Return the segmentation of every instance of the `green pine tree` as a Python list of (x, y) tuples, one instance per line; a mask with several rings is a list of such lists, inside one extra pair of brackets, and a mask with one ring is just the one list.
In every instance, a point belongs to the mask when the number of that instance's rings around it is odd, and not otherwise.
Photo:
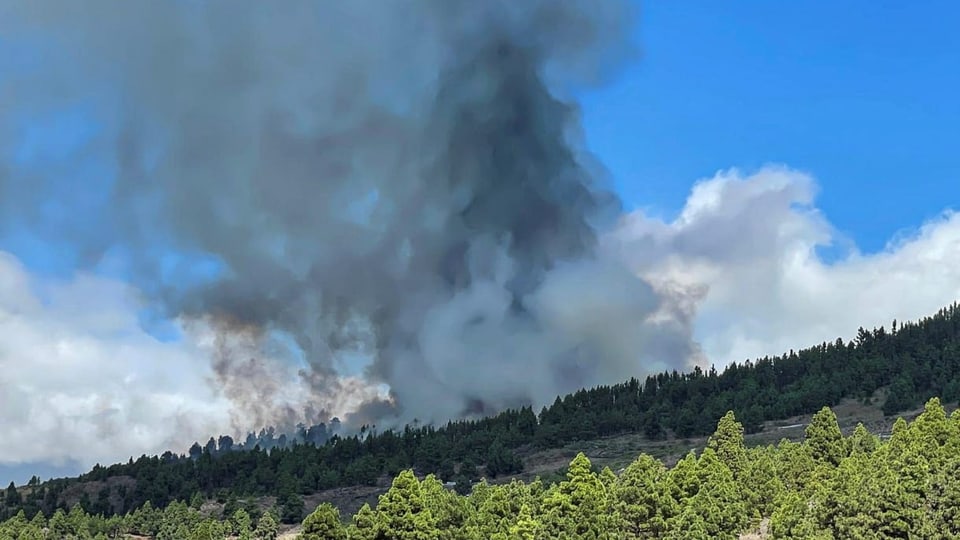
[(614, 522), (609, 512), (609, 503), (605, 487), (600, 479), (591, 469), (591, 463), (583, 453), (579, 453), (569, 465), (566, 480), (551, 488), (545, 496), (541, 510), (545, 536), (558, 539), (575, 538), (605, 539), (609, 538)]
[(254, 537), (258, 540), (275, 540), (279, 533), (279, 525), (277, 520), (272, 512), (266, 512), (259, 520), (256, 528), (254, 532)]
[(708, 439), (707, 447), (713, 450), (717, 456), (733, 473), (735, 478), (740, 478), (747, 465), (747, 455), (744, 443), (743, 425), (736, 421), (733, 411), (728, 411), (719, 421), (715, 433)]
[(365, 503), (353, 517), (350, 525), (347, 530), (349, 540), (375, 540), (378, 536), (378, 524), (376, 515), (369, 505)]
[(339, 510), (329, 503), (322, 503), (310, 514), (303, 520), (300, 538), (303, 540), (347, 540), (347, 536), (346, 531), (340, 519)]
[(667, 470), (661, 462), (643, 453), (624, 470), (614, 488), (613, 513), (617, 528), (627, 538), (634, 539), (659, 538), (665, 533), (667, 522), (679, 512), (679, 505), (670, 495), (667, 480)]
[(235, 531), (239, 540), (252, 540), (251, 519), (248, 513), (242, 508), (236, 510), (231, 519), (234, 531)]
[(813, 416), (810, 424), (806, 426), (804, 444), (811, 457), (817, 462), (834, 466), (838, 465), (843, 457), (847, 454), (843, 437), (834, 412), (828, 407), (824, 407)]
[(427, 508), (421, 486), (412, 470), (404, 470), (394, 480), (389, 490), (380, 497), (376, 512), (379, 531), (387, 538), (394, 540), (434, 540), (438, 534), (435, 518)]

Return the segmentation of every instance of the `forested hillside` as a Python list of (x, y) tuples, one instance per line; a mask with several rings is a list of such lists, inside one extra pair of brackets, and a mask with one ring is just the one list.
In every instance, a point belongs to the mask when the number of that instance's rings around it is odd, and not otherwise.
[[(745, 448), (742, 426), (730, 412), (722, 418), (700, 455), (692, 451), (672, 468), (645, 454), (617, 474), (606, 468), (598, 472), (581, 452), (569, 465), (565, 479), (548, 486), (539, 481), (493, 485), (480, 481), (466, 497), (446, 488), (433, 474), (421, 480), (409, 469), (400, 472), (374, 509), (365, 504), (345, 525), (338, 509), (323, 503), (303, 520), (298, 538), (310, 540), (441, 539), (447, 540), (648, 539), (735, 539), (748, 530), (762, 530), (768, 537), (785, 539), (878, 538), (960, 538), (960, 411), (948, 418), (938, 399), (932, 399), (914, 422), (896, 421), (889, 441), (883, 441), (860, 426), (845, 438), (832, 411), (825, 407), (814, 416), (801, 443), (784, 441), (776, 446)], [(223, 520), (204, 514), (199, 505), (176, 502), (161, 510), (149, 504), (121, 518), (92, 517), (77, 506), (68, 513), (58, 510), (49, 520), (39, 513), (29, 519), (23, 510), (0, 526), (2, 538), (115, 538), (132, 533), (164, 540), (212, 540), (226, 537), (272, 539), (277, 537), (276, 516), (268, 511), (254, 521), (245, 509), (236, 509)]]
[(106, 516), (126, 514), (150, 501), (154, 507), (164, 507), (174, 501), (268, 495), (277, 496), (280, 520), (297, 523), (303, 516), (303, 495), (330, 487), (361, 484), (373, 485), (384, 475), (394, 476), (411, 467), (421, 474), (435, 474), (445, 481), (456, 480), (465, 493), (471, 481), (516, 473), (523, 467), (515, 451), (531, 445), (544, 448), (621, 433), (638, 432), (652, 439), (709, 434), (725, 411), (734, 411), (749, 433), (758, 429), (763, 421), (810, 413), (847, 397), (868, 397), (881, 387), (889, 388), (883, 411), (890, 414), (919, 405), (930, 396), (941, 395), (946, 403), (960, 398), (960, 309), (956, 304), (920, 321), (867, 331), (861, 329), (855, 341), (825, 343), (798, 352), (732, 365), (722, 371), (673, 372), (577, 392), (559, 399), (538, 413), (529, 408), (507, 411), (490, 418), (376, 433), (368, 430), (350, 437), (333, 436), (323, 444), (299, 443), (271, 449), (234, 450), (234, 444), (197, 446), (187, 455), (143, 456), (123, 464), (95, 468), (79, 478), (34, 482), (24, 488), (9, 487), (0, 515), (4, 520), (22, 511), (30, 517), (39, 512), (48, 517), (72, 504), (69, 495), (79, 483), (85, 486), (77, 500), (85, 511)]

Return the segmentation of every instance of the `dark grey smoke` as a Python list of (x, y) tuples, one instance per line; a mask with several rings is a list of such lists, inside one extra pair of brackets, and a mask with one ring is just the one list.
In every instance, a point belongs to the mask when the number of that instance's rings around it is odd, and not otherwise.
[[(140, 2), (99, 0), (79, 3), (0, 1), (0, 36), (35, 55), (12, 69), (0, 91), (1, 134), (13, 145), (24, 136), (18, 122), (76, 106), (98, 124), (83, 146), (54, 163), (14, 164), (3, 185), (7, 223), (40, 227), (39, 202), (52, 197), (86, 211), (71, 223), (68, 241), (83, 263), (107, 256), (124, 258), (138, 285), (160, 302), (168, 316), (215, 327), (219, 335), (213, 363), (221, 389), (235, 402), (244, 429), (273, 422), (320, 421), (350, 394), (366, 402), (354, 419), (375, 420), (385, 415), (433, 420), (531, 402), (545, 402), (559, 392), (685, 363), (693, 351), (688, 328), (680, 319), (651, 317), (671, 301), (597, 251), (598, 232), (619, 216), (619, 204), (581, 145), (573, 93), (604, 81), (631, 52), (628, 41), (633, 5), (618, 0), (445, 0)], [(70, 174), (70, 165), (91, 156), (112, 167), (111, 181), (100, 187), (84, 185), (89, 176)], [(201, 279), (197, 259), (210, 258), (223, 270), (214, 278)], [(370, 358), (362, 383), (343, 377), (361, 357)], [(388, 403), (373, 398), (372, 383), (388, 384), (392, 397)], [(301, 366), (295, 390), (281, 373), (283, 366)], [(78, 199), (103, 191), (103, 200)], [(170, 250), (184, 255), (171, 264)]]

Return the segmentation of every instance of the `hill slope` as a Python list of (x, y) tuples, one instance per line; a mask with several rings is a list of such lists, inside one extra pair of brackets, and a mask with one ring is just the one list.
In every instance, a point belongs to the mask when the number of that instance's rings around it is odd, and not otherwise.
[(351, 515), (323, 502), (298, 525), (281, 531), (273, 514), (224, 509), (223, 521), (201, 502), (175, 502), (160, 511), (148, 504), (121, 518), (92, 517), (76, 505), (68, 514), (59, 509), (49, 520), (39, 513), (30, 521), (23, 512), (0, 524), (0, 538), (139, 538), (202, 540), (234, 538), (290, 538), (360, 540), (380, 538), (482, 539), (591, 538), (739, 539), (780, 538), (954, 538), (960, 534), (957, 516), (960, 493), (960, 413), (949, 416), (935, 397), (910, 424), (898, 418), (887, 438), (871, 435), (861, 423), (845, 436), (835, 413), (826, 406), (810, 418), (800, 441), (750, 447), (732, 412), (724, 415), (701, 451), (690, 450), (671, 467), (644, 453), (615, 473), (608, 466), (601, 469), (583, 453), (577, 453), (557, 482), (475, 483), (467, 496), (456, 494), (432, 475), (420, 479), (411, 469), (401, 471), (373, 505), (363, 504)]
[(557, 400), (537, 414), (530, 408), (508, 411), (483, 420), (458, 422), (342, 438), (335, 436), (321, 446), (299, 444), (271, 450), (234, 451), (207, 447), (190, 456), (167, 454), (94, 469), (82, 477), (30, 483), (5, 500), (0, 517), (10, 517), (22, 509), (29, 516), (41, 510), (46, 516), (79, 502), (86, 511), (105, 515), (122, 514), (149, 502), (160, 508), (175, 500), (212, 499), (225, 503), (236, 497), (275, 497), (283, 520), (296, 523), (303, 513), (303, 497), (335, 488), (352, 486), (385, 487), (384, 480), (411, 466), (421, 474), (438, 473), (441, 478), (466, 485), (482, 476), (492, 479), (519, 474), (537, 452), (623, 435), (639, 436), (653, 445), (707, 435), (727, 410), (734, 411), (749, 434), (760, 431), (765, 422), (809, 414), (826, 405), (837, 405), (842, 399), (871, 401), (879, 389), (886, 389), (881, 410), (887, 415), (915, 407), (932, 395), (942, 395), (945, 403), (955, 403), (960, 393), (960, 308), (955, 304), (919, 321), (868, 331), (861, 328), (855, 341), (825, 343), (800, 351), (730, 366), (722, 371), (697, 369), (685, 374), (673, 372), (580, 391)]

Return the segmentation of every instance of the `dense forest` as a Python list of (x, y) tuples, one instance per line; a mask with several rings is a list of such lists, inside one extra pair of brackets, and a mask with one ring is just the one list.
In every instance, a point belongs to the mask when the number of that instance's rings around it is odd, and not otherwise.
[[(670, 469), (653, 457), (642, 455), (617, 474), (606, 468), (598, 472), (581, 452), (570, 464), (563, 480), (547, 485), (539, 480), (492, 485), (482, 480), (466, 496), (448, 489), (432, 474), (420, 480), (411, 469), (401, 471), (373, 509), (366, 504), (346, 522), (335, 507), (324, 502), (303, 520), (299, 537), (304, 540), (489, 540), (737, 539), (742, 532), (760, 529), (776, 539), (891, 538), (940, 539), (960, 538), (960, 411), (948, 418), (938, 399), (930, 399), (921, 415), (909, 424), (898, 418), (888, 441), (871, 434), (861, 424), (845, 438), (832, 411), (826, 406), (813, 416), (802, 442), (783, 441), (776, 446), (745, 448), (743, 427), (730, 412), (723, 417), (700, 455), (692, 451)], [(115, 538), (131, 533), (163, 540), (266, 539), (277, 538), (276, 516), (270, 511), (255, 519), (242, 507), (224, 517), (204, 515), (199, 504), (177, 501), (160, 510), (148, 503), (122, 517), (91, 516), (78, 505), (68, 512), (59, 509), (48, 519), (39, 512), (29, 519), (23, 510), (0, 525), (0, 537), (17, 539), (67, 538)]]
[(952, 404), (960, 397), (960, 307), (955, 304), (917, 322), (859, 332), (854, 341), (825, 343), (797, 352), (731, 365), (722, 371), (696, 369), (688, 373), (671, 372), (582, 391), (560, 398), (537, 414), (531, 407), (506, 411), (490, 418), (380, 432), (366, 429), (353, 436), (330, 435), (325, 427), (319, 444), (306, 435), (272, 448), (237, 446), (229, 437), (195, 446), (185, 455), (144, 456), (107, 467), (98, 465), (78, 478), (31, 482), (20, 489), (11, 485), (0, 509), (0, 519), (40, 513), (51, 520), (57, 510), (69, 511), (66, 490), (80, 482), (101, 486), (97, 495), (84, 494), (79, 501), (82, 511), (103, 516), (124, 515), (148, 502), (161, 509), (174, 501), (271, 495), (278, 497), (278, 519), (290, 523), (301, 521), (304, 495), (336, 486), (376, 484), (382, 476), (395, 476), (407, 468), (457, 483), (463, 492), (478, 478), (515, 474), (523, 469), (516, 450), (531, 446), (544, 448), (621, 433), (638, 432), (652, 439), (710, 434), (717, 418), (732, 410), (750, 433), (758, 429), (763, 421), (810, 413), (847, 397), (867, 399), (879, 388), (889, 389), (882, 407), (887, 415), (917, 406), (936, 394)]

